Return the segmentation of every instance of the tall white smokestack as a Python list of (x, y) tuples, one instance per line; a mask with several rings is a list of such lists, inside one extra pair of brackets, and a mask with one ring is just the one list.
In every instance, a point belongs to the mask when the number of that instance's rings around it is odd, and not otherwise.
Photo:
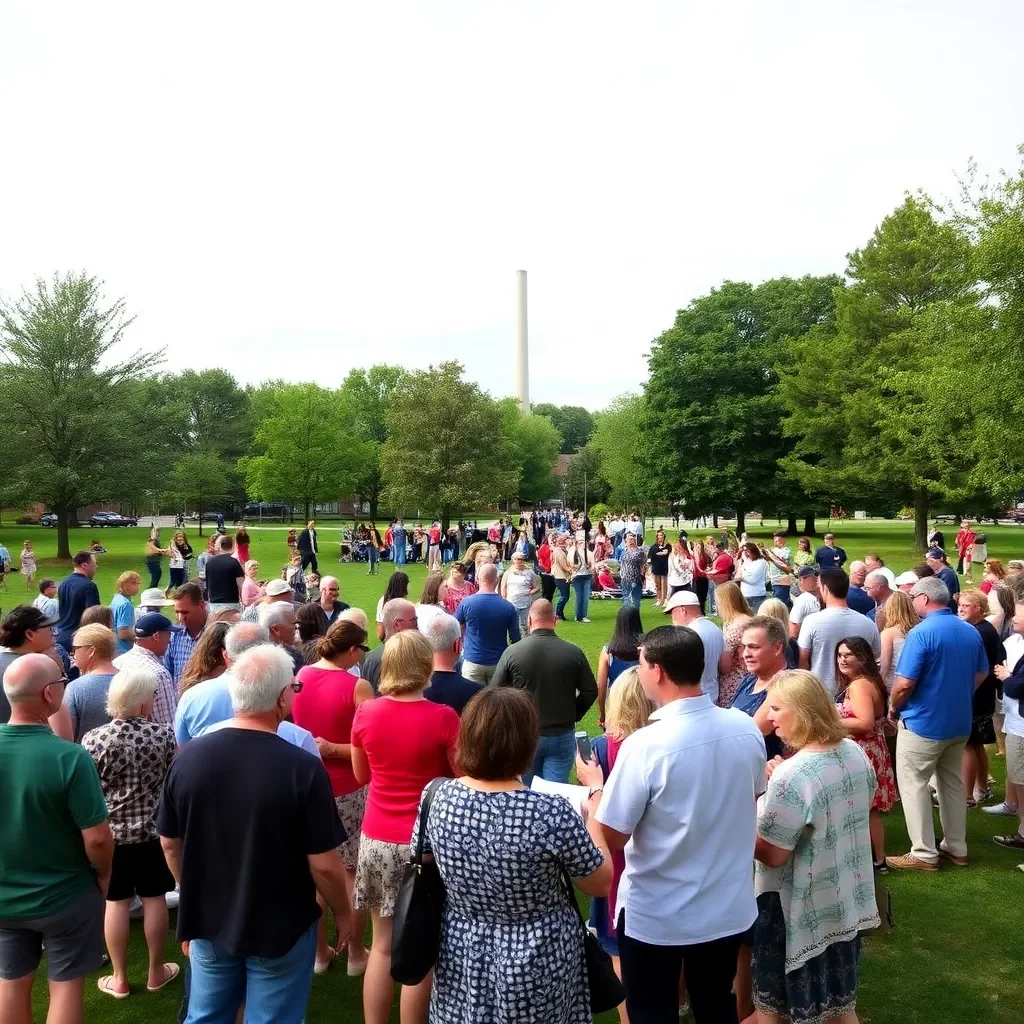
[(528, 355), (527, 287), (527, 272), (520, 269), (517, 273), (516, 330), (516, 395), (524, 413), (530, 414)]

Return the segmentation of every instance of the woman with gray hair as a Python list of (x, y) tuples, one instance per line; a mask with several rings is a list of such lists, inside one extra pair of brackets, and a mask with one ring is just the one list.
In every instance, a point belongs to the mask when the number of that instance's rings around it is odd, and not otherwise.
[(129, 911), (134, 895), (142, 900), (144, 929), (149, 955), (147, 990), (156, 992), (178, 976), (179, 965), (162, 961), (168, 930), (168, 910), (164, 894), (174, 888), (174, 880), (166, 864), (156, 829), (156, 813), (166, 775), (177, 750), (172, 728), (150, 720), (158, 680), (154, 672), (135, 666), (115, 674), (108, 687), (106, 708), (112, 720), (84, 734), (82, 745), (94, 759), (110, 815), (110, 825), (115, 841), (111, 878), (106, 898), (105, 938), (114, 974), (98, 978), (99, 991), (119, 1000), (128, 996), (127, 955), (130, 930)]

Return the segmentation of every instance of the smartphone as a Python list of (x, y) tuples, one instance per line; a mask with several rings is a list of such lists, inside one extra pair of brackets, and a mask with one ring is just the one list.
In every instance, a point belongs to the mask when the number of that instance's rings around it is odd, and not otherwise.
[(583, 760), (589, 762), (592, 756), (592, 749), (590, 739), (585, 731), (579, 731), (575, 733), (575, 740), (578, 751)]

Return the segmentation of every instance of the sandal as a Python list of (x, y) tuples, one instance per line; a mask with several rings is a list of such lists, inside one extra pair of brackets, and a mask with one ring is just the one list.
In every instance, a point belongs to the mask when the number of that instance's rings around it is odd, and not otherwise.
[(113, 982), (113, 975), (109, 975), (97, 978), (97, 988), (103, 993), (115, 999), (123, 999), (129, 997), (130, 991), (120, 992), (114, 990), (110, 987)]
[(147, 985), (147, 991), (152, 992), (158, 992), (168, 984), (177, 978), (180, 972), (180, 968), (178, 964), (174, 963), (165, 963), (163, 966), (165, 976), (163, 982), (156, 986), (151, 986)]
[(1019, 831), (1013, 834), (1004, 836), (994, 836), (993, 840), (996, 844), (1006, 848), (1024, 850), (1024, 836)]

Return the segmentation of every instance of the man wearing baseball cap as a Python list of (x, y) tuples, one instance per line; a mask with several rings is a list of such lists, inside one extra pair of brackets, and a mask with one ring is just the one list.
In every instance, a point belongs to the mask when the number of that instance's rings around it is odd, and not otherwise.
[(240, 621), (258, 623), (260, 622), (260, 609), (268, 605), (280, 602), (294, 603), (294, 592), (290, 584), (281, 578), (269, 581), (266, 585), (264, 598), (249, 605), (241, 615)]
[(916, 573), (908, 570), (896, 576), (894, 582), (897, 589), (909, 594), (919, 579)]
[(704, 649), (704, 666), (700, 682), (702, 691), (711, 699), (712, 703), (717, 703), (719, 689), (718, 678), (718, 666), (724, 647), (724, 638), (721, 629), (702, 614), (699, 599), (695, 593), (685, 590), (677, 592), (668, 599), (663, 609), (665, 614), (671, 614), (673, 625), (691, 629), (700, 636)]
[(173, 624), (166, 616), (158, 612), (147, 612), (136, 621), (134, 633), (135, 643), (129, 651), (115, 659), (113, 664), (119, 671), (129, 667), (139, 667), (156, 675), (158, 682), (153, 704), (152, 719), (160, 724), (173, 725), (177, 696), (172, 676), (164, 663), (164, 657), (171, 639)]
[(926, 563), (946, 587), (950, 595), (950, 609), (955, 615), (957, 611), (957, 596), (960, 591), (960, 585), (958, 576), (948, 564), (945, 552), (941, 549), (932, 547), (926, 554)]
[(820, 611), (822, 606), (819, 598), (818, 571), (817, 566), (807, 566), (800, 567), (796, 574), (800, 589), (800, 594), (793, 602), (790, 614), (789, 636), (793, 639), (798, 638), (802, 622), (810, 615)]

